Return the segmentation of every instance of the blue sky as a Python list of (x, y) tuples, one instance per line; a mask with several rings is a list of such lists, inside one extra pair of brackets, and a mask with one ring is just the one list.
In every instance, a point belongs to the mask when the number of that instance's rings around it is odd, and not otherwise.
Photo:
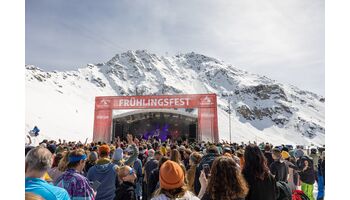
[(238, 68), (254, 73), (267, 76), (283, 83), (288, 83), (313, 92), (324, 95), (325, 81), (324, 53), (325, 49), (325, 39), (324, 0), (318, 0), (225, 0), (179, 0), (175, 1), (167, 0), (106, 0), (102, 1), (82, 0), (34, 0), (26, 2), (25, 60), (26, 64), (32, 64), (47, 70), (61, 70), (74, 69), (84, 66), (88, 63), (106, 62), (116, 54), (129, 50), (145, 49), (160, 55), (173, 55), (177, 53), (186, 53), (192, 51), (217, 58), (233, 65)]

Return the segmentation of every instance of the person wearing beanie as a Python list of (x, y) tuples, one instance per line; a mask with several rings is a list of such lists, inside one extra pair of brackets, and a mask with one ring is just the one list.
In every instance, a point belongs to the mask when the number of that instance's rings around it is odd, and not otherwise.
[(110, 151), (110, 147), (107, 145), (101, 145), (98, 149), (99, 154), (105, 154), (109, 155)]
[(168, 200), (172, 199), (179, 200), (179, 199), (184, 200), (199, 200), (199, 198), (195, 196), (192, 192), (188, 191), (187, 187), (185, 187), (185, 175), (183, 170), (181, 166), (177, 163), (173, 161), (169, 160), (162, 164), (160, 168), (159, 174), (159, 178), (160, 188), (155, 192), (155, 196), (150, 200)]
[(123, 150), (122, 148), (118, 147), (114, 152), (112, 156), (112, 162), (118, 165), (121, 165), (123, 157), (124, 157)]
[(109, 158), (110, 149), (108, 145), (102, 145), (97, 148), (99, 149), (98, 150), (99, 158), (94, 166), (93, 166), (88, 170), (87, 177), (90, 181), (94, 183), (98, 183), (100, 185), (97, 188), (96, 200), (113, 200), (115, 196), (115, 192), (116, 188), (115, 184), (117, 179), (116, 166), (113, 162), (112, 164)]
[(110, 148), (106, 145), (102, 145), (98, 147), (98, 153), (100, 158), (97, 161), (95, 165), (90, 168), (88, 172), (86, 177), (90, 180), (89, 181), (100, 183), (100, 185), (97, 189), (96, 199), (106, 199), (110, 200), (114, 199), (115, 195), (115, 185), (117, 176), (116, 169), (115, 171), (116, 166), (113, 162), (112, 164), (110, 158), (109, 160), (109, 156)]
[(302, 149), (299, 149), (295, 150), (294, 154), (295, 158), (299, 159), (300, 158), (303, 156), (304, 156), (304, 151)]
[(275, 148), (272, 152), (272, 156), (274, 160), (271, 164), (270, 168), (270, 172), (274, 175), (276, 181), (280, 181), (287, 182), (288, 172), (288, 167), (286, 163), (281, 159), (282, 157), (281, 152), (279, 149)]

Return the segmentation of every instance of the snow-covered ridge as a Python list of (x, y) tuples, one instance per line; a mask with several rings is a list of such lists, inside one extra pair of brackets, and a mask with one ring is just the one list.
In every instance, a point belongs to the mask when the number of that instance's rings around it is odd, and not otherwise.
[(94, 97), (98, 95), (141, 95), (214, 93), (218, 95), (219, 130), (221, 139), (229, 140), (228, 115), (228, 101), (232, 110), (232, 138), (236, 141), (270, 141), (276, 143), (307, 144), (311, 143), (324, 144), (325, 133), (324, 126), (325, 122), (324, 97), (310, 92), (301, 90), (296, 87), (279, 83), (266, 77), (253, 74), (240, 70), (231, 65), (210, 57), (192, 52), (171, 57), (158, 56), (145, 50), (136, 50), (118, 54), (105, 63), (91, 64), (74, 71), (54, 71), (48, 72), (32, 65), (26, 65), (26, 126), (28, 130), (35, 125), (40, 126), (44, 136), (51, 138), (64, 137), (68, 139), (83, 140), (87, 137), (92, 138)]

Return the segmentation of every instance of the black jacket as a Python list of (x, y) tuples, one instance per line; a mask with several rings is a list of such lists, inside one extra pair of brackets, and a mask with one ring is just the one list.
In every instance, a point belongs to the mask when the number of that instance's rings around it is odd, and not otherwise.
[[(298, 170), (300, 170), (299, 174), (300, 178), (301, 181), (308, 184), (314, 184), (315, 182), (315, 173), (313, 165), (313, 161), (308, 157), (306, 156), (302, 156), (297, 162), (297, 166)], [(309, 166), (304, 172), (303, 170), (305, 166), (304, 161), (307, 161)]]
[(120, 184), (116, 191), (116, 195), (114, 200), (136, 200), (135, 188), (135, 184), (128, 182), (124, 182)]
[(249, 186), (249, 190), (248, 194), (245, 199), (246, 200), (276, 200), (276, 195), (277, 189), (276, 182), (274, 178), (271, 174), (267, 175), (269, 176), (263, 180), (258, 179), (253, 177), (249, 174), (247, 174), (243, 173), (244, 176)]
[(218, 157), (218, 154), (210, 153), (206, 154), (208, 155), (203, 156), (203, 157), (199, 165), (197, 166), (195, 174), (194, 185), (195, 194), (198, 195), (199, 192), (201, 187), (199, 180), (200, 174), (204, 164), (209, 164), (209, 165), (211, 169), (212, 164), (216, 157)]
[(156, 188), (159, 181), (159, 169), (157, 168), (158, 169), (154, 169), (149, 176), (148, 180), (147, 183), (148, 181), (147, 188), (147, 195), (150, 200), (152, 196), (152, 195), (157, 188)]
[(280, 160), (276, 160), (270, 165), (270, 169), (271, 173), (275, 176), (275, 180), (278, 181), (280, 181), (287, 182), (288, 174), (288, 168), (286, 163), (282, 161), (282, 163)]

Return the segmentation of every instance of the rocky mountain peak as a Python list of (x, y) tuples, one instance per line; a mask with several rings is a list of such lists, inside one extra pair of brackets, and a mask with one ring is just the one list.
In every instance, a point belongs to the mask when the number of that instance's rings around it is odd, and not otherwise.
[(281, 133), (273, 136), (282, 140), (298, 142), (313, 140), (321, 143), (324, 139), (324, 97), (310, 92), (301, 90), (296, 87), (283, 84), (265, 77), (243, 71), (236, 68), (217, 59), (193, 52), (169, 57), (158, 56), (146, 50), (136, 50), (117, 54), (106, 63), (90, 64), (76, 71), (58, 72), (46, 72), (32, 65), (26, 65), (26, 75), (27, 85), (37, 82), (43, 83), (32, 87), (52, 87), (52, 91), (56, 92), (55, 95), (78, 94), (84, 87), (84, 91), (92, 91), (78, 97), (84, 96), (88, 97), (100, 95), (132, 95), (213, 93), (218, 94), (218, 108), (221, 121), (220, 127), (223, 135), (227, 134), (227, 117), (230, 112), (236, 124), (244, 134), (240, 136), (244, 138), (251, 134), (264, 138), (264, 134), (270, 134)]

